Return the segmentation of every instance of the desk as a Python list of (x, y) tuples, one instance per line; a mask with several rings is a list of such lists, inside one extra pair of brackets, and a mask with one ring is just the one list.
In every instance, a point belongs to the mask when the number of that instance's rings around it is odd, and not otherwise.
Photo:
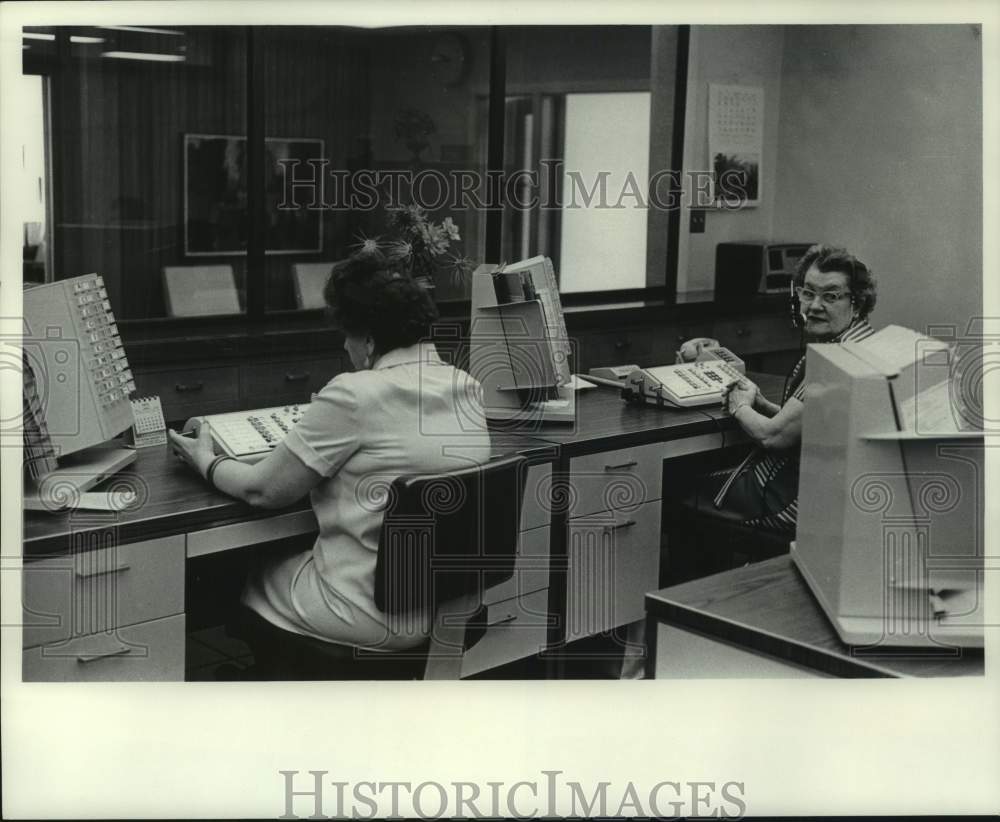
[[(550, 603), (555, 619), (550, 632), (550, 650), (578, 639), (643, 620), (643, 594), (657, 583), (659, 572), (664, 464), (677, 457), (713, 451), (743, 438), (732, 419), (724, 415), (719, 407), (695, 409), (665, 409), (624, 403), (615, 389), (602, 387), (578, 393), (577, 418), (572, 425), (539, 424), (525, 433), (559, 447), (559, 457), (555, 467), (552, 529)], [(773, 375), (750, 374), (767, 396), (778, 397), (784, 379)]]
[[(718, 448), (733, 423), (715, 410), (665, 410), (625, 405), (614, 390), (599, 388), (579, 393), (576, 423), (491, 431), (494, 458), (519, 452), (531, 462), (522, 517), (518, 567), (514, 580), (486, 593), (489, 629), (463, 662), (463, 676), (476, 673), (568, 641), (641, 620), (644, 593), (657, 584), (660, 540), (660, 491), (664, 458)], [(283, 511), (261, 511), (214, 491), (163, 448), (141, 450), (135, 463), (115, 478), (138, 487), (143, 502), (132, 512), (112, 513), (77, 510), (55, 514), (26, 512), (24, 523), (24, 679), (184, 679), (184, 570), (186, 561), (207, 554), (313, 533), (317, 525), (306, 500)], [(781, 378), (760, 377), (759, 383), (772, 395)]]
[[(134, 463), (111, 480), (137, 489), (141, 500), (134, 510), (119, 513), (76, 510), (57, 513), (26, 512), (24, 521), (23, 628), (22, 670), (25, 681), (107, 681), (130, 680), (183, 681), (185, 670), (185, 563), (208, 554), (239, 549), (314, 533), (318, 526), (307, 499), (280, 511), (263, 511), (219, 493), (174, 457), (166, 446), (140, 450)], [(548, 486), (557, 449), (543, 442), (508, 433), (491, 435), (493, 458), (522, 453), (530, 462), (514, 578), (485, 592), (488, 631), (463, 660), (463, 676), (542, 651), (548, 639), (549, 513), (537, 488)]]
[(929, 677), (983, 675), (984, 669), (982, 649), (958, 649), (946, 656), (903, 656), (895, 652), (853, 649), (841, 641), (789, 556), (782, 556), (645, 595), (651, 651), (647, 676), (662, 678)]

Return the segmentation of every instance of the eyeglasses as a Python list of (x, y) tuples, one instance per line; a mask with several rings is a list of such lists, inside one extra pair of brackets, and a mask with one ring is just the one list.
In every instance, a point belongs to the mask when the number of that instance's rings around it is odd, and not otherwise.
[(818, 298), (826, 306), (832, 306), (845, 297), (850, 297), (850, 292), (842, 292), (826, 291), (818, 294), (812, 290), (802, 287), (796, 287), (795, 292), (801, 303), (811, 303)]

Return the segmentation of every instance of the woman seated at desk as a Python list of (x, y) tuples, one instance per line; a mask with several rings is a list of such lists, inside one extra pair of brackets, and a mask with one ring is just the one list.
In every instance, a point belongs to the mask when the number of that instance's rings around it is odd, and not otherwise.
[[(744, 524), (793, 536), (796, 524), (804, 382), (806, 361), (804, 353), (787, 378), (780, 405), (768, 400), (749, 379), (731, 385), (723, 397), (723, 409), (736, 420), (756, 446), (737, 468), (713, 472), (700, 483), (700, 495), (713, 501), (716, 508), (736, 514)], [(868, 267), (844, 249), (816, 244), (800, 260), (793, 283), (797, 304), (792, 306), (796, 321), (803, 329), (807, 343), (845, 342), (862, 340), (874, 333), (867, 320), (876, 302), (876, 283)], [(712, 510), (703, 504), (701, 510)]]
[(422, 633), (406, 620), (394, 628), (374, 603), (374, 574), (383, 512), (376, 495), (399, 475), (455, 470), (488, 461), (490, 448), (478, 381), (440, 360), (433, 344), (418, 342), (427, 338), (438, 313), (429, 295), (410, 278), (368, 257), (350, 259), (334, 269), (324, 293), (333, 322), (345, 332), (345, 348), (356, 371), (335, 376), (315, 397), (301, 419), (267, 458), (254, 465), (215, 456), (207, 427), (203, 425), (196, 440), (170, 433), (175, 453), (222, 491), (261, 508), (282, 508), (309, 494), (320, 532), (311, 550), (267, 557), (250, 575), (242, 596), (244, 604), (278, 628), (332, 642), (394, 651), (417, 646), (427, 638), (429, 623)]

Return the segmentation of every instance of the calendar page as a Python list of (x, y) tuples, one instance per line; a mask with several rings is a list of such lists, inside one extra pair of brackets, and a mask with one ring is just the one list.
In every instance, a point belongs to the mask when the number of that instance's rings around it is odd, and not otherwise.
[(718, 207), (733, 208), (758, 205), (761, 194), (761, 170), (764, 123), (764, 89), (760, 87), (709, 84), (709, 121), (708, 128), (709, 156), (712, 164), (715, 202)]

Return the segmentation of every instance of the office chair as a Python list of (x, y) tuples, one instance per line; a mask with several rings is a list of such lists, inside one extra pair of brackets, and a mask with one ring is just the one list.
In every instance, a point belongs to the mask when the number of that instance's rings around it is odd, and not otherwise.
[(667, 556), (661, 559), (661, 587), (666, 587), (789, 553), (792, 536), (747, 525), (740, 514), (726, 509), (716, 509), (710, 500), (691, 495), (675, 503), (668, 515), (666, 544)]
[(433, 614), (431, 639), (413, 650), (388, 652), (326, 642), (279, 629), (243, 606), (232, 632), (250, 645), (256, 661), (252, 678), (292, 680), (459, 679), (463, 652), (477, 642), (485, 631), (484, 590), (513, 577), (527, 461), (522, 457), (512, 457), (449, 473), (398, 477), (391, 485), (380, 537), (374, 580), (376, 604), (391, 622)]
[(706, 490), (699, 479), (718, 469), (729, 469), (739, 463), (748, 452), (746, 444), (737, 444), (711, 455), (695, 454), (675, 459), (664, 478), (663, 549), (660, 565), (660, 587), (666, 587), (788, 553), (791, 536), (745, 525), (740, 514), (725, 508), (717, 509), (713, 503), (714, 491)]

